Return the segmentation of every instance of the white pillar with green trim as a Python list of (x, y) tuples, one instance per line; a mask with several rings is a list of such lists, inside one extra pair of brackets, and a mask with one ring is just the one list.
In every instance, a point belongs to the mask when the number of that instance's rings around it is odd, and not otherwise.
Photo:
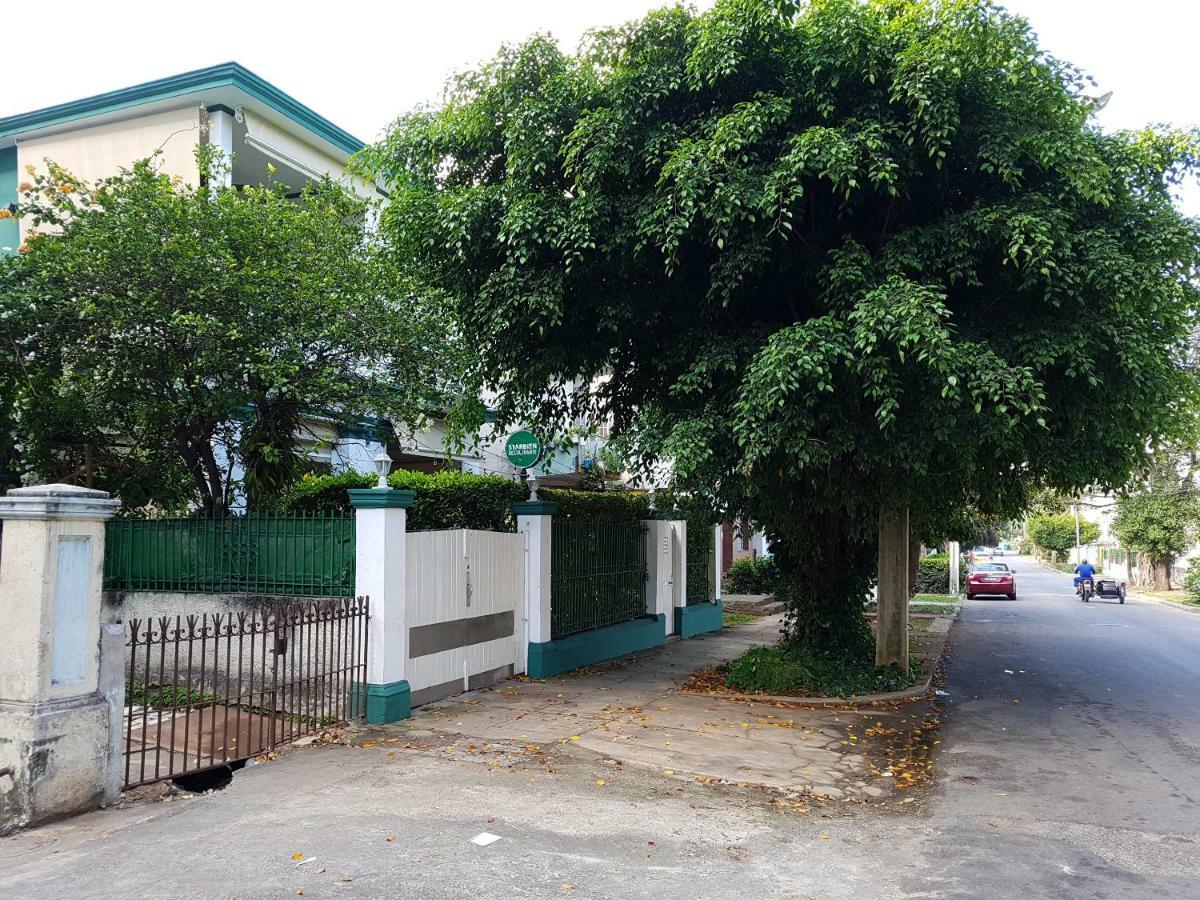
[(411, 716), (411, 691), (406, 676), (408, 641), (405, 588), (406, 544), (406, 511), (415, 499), (414, 491), (385, 488), (350, 489), (350, 502), (355, 511), (356, 595), (369, 597), (370, 618), (368, 627), (367, 674), (365, 689), (366, 718), (369, 723), (377, 724), (397, 721)]
[(528, 673), (536, 677), (542, 675), (536, 659), (530, 666), (530, 645), (538, 647), (552, 642), (551, 595), (552, 518), (558, 509), (558, 504), (550, 501), (530, 500), (514, 504), (513, 509), (516, 516), (518, 533), (525, 535), (525, 580), (524, 623), (518, 632), (519, 645), (515, 669), (519, 673)]

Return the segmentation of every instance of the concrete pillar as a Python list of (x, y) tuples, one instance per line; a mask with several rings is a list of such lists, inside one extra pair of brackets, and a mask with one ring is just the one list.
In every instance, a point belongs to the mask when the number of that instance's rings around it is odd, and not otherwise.
[(688, 561), (687, 556), (687, 520), (673, 520), (670, 522), (672, 539), (672, 580), (671, 605), (673, 612), (668, 614), (668, 634), (679, 633), (674, 623), (680, 614), (674, 611), (686, 606), (688, 595), (687, 570)]
[(518, 533), (525, 535), (525, 583), (524, 626), (518, 626), (518, 649), (514, 672), (527, 673), (540, 677), (540, 670), (536, 664), (530, 671), (529, 646), (549, 643), (552, 639), (551, 606), (551, 577), (552, 521), (559, 504), (550, 501), (530, 500), (514, 504)]
[(118, 630), (116, 659), (112, 659), (113, 640), (105, 642), (104, 664), (108, 674), (102, 677), (101, 605), (105, 524), (119, 506), (106, 492), (56, 484), (15, 489), (0, 499), (0, 517), (4, 522), (0, 572), (0, 619), (4, 632), (0, 649), (0, 770), (11, 770), (0, 777), (0, 833), (105, 805), (119, 798), (120, 782), (111, 777), (121, 769), (122, 744), (112, 734), (112, 722), (119, 724), (122, 708), (111, 709), (110, 700), (123, 704), (123, 690), (113, 683), (112, 666), (119, 668), (123, 641)]
[(877, 629), (876, 636), (876, 666), (895, 665), (908, 670), (908, 556), (909, 550), (907, 509), (896, 511), (887, 511), (881, 515), (879, 529)]
[(646, 566), (645, 594), (647, 615), (660, 617), (664, 624), (664, 637), (672, 632), (674, 617), (672, 602), (673, 576), (673, 556), (672, 523), (666, 520), (651, 519), (643, 520)]
[(949, 568), (949, 594), (958, 594), (961, 589), (960, 582), (961, 548), (959, 542), (953, 541), (948, 542)]
[(719, 602), (723, 598), (721, 582), (722, 582), (723, 548), (723, 525), (717, 524), (713, 529), (714, 552), (711, 558), (710, 567), (710, 582), (713, 586), (713, 599)]
[(413, 491), (384, 488), (367, 488), (349, 490), (351, 506), (355, 509), (356, 581), (355, 594), (369, 598), (369, 614), (365, 701), (367, 722), (375, 724), (397, 721), (411, 716), (411, 692), (406, 676), (408, 653), (408, 631), (405, 606), (406, 554), (406, 511), (416, 497)]
[(224, 171), (213, 181), (216, 185), (227, 187), (232, 185), (232, 166), (234, 147), (234, 135), (235, 119), (232, 113), (224, 109), (208, 109), (207, 113), (208, 123), (208, 144), (219, 150), (224, 163)]

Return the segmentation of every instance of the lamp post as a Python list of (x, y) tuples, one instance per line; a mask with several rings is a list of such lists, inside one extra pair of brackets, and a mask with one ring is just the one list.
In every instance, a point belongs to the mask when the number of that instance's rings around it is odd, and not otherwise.
[(389, 489), (387, 479), (392, 463), (391, 458), (385, 448), (373, 457), (373, 463), (378, 475), (376, 489)]

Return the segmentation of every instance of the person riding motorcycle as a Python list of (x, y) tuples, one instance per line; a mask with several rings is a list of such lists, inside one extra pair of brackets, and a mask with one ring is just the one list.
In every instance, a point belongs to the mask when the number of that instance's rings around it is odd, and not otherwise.
[(1094, 582), (1096, 570), (1085, 558), (1074, 570), (1076, 576), (1074, 580), (1074, 584), (1077, 593), (1079, 593), (1081, 584), (1085, 581)]

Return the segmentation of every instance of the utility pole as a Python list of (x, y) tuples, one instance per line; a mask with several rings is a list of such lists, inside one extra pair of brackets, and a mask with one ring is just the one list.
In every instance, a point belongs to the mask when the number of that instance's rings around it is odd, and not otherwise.
[(1075, 521), (1075, 554), (1074, 563), (1077, 565), (1081, 563), (1080, 546), (1080, 532), (1079, 509), (1078, 504), (1073, 504), (1073, 509)]

